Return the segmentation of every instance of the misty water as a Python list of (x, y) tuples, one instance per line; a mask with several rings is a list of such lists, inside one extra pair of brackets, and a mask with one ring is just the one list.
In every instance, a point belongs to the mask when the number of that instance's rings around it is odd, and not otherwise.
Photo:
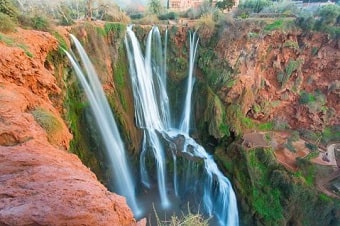
[(213, 225), (238, 225), (239, 220), (235, 194), (229, 181), (218, 168), (212, 156), (207, 153), (203, 147), (190, 137), (191, 105), (192, 95), (195, 79), (194, 72), (196, 53), (199, 41), (195, 33), (189, 34), (189, 50), (187, 88), (183, 101), (183, 111), (178, 122), (172, 120), (166, 81), (167, 75), (166, 55), (167, 49), (167, 35), (162, 37), (158, 28), (154, 26), (148, 34), (144, 54), (132, 26), (128, 26), (126, 34), (125, 44), (129, 62), (129, 70), (133, 91), (136, 126), (143, 131), (143, 140), (141, 146), (139, 164), (139, 176), (134, 177), (131, 173), (131, 168), (136, 166), (130, 166), (126, 159), (125, 147), (121, 139), (113, 116), (106, 100), (97, 75), (85, 52), (76, 38), (72, 36), (73, 41), (79, 53), (82, 63), (82, 68), (77, 62), (72, 54), (67, 53), (79, 80), (82, 85), (89, 100), (90, 105), (104, 141), (106, 150), (109, 154), (115, 177), (120, 179), (114, 182), (118, 193), (126, 197), (129, 205), (133, 211), (136, 218), (148, 217), (154, 210), (153, 205), (161, 217), (166, 213), (169, 219), (173, 212), (179, 214), (187, 212), (189, 204), (192, 212), (199, 212), (210, 218)]

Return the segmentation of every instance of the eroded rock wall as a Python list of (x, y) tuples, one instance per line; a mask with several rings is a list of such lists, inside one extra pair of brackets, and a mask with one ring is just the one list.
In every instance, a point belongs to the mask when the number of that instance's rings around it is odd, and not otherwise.
[(56, 80), (54, 76), (54, 67), (45, 60), (50, 51), (56, 50), (58, 43), (50, 34), (44, 32), (23, 30), (18, 28), (17, 32), (5, 35), (7, 41), (0, 42), (0, 179), (0, 225), (135, 225), (136, 222), (124, 198), (109, 192), (103, 185), (99, 183), (94, 174), (88, 168), (83, 165), (77, 156), (68, 152), (69, 144), (72, 137), (61, 116), (63, 108), (59, 101), (51, 101), (51, 98), (61, 97), (61, 90), (56, 84)]

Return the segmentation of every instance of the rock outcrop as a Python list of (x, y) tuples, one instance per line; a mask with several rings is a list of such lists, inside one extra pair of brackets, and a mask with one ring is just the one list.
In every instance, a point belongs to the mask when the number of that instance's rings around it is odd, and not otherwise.
[(61, 94), (53, 74), (53, 67), (45, 60), (49, 52), (57, 48), (57, 42), (50, 34), (37, 31), (29, 31), (20, 29), (15, 33), (6, 35), (6, 39), (12, 42), (0, 42), (0, 197), (0, 225), (136, 225), (136, 222), (124, 198), (110, 192), (100, 183), (89, 169), (83, 165), (77, 156), (67, 151), (72, 136), (61, 117), (62, 106), (55, 106), (50, 99)]
[[(292, 129), (303, 128), (317, 130), (326, 126), (339, 123), (339, 116), (335, 113), (340, 110), (337, 101), (339, 97), (339, 79), (340, 59), (339, 42), (335, 39), (329, 39), (328, 34), (315, 33), (305, 34), (299, 31), (291, 31), (286, 33), (279, 31), (275, 31), (267, 33), (258, 31), (258, 27), (251, 24), (240, 31), (236, 31), (226, 29), (224, 38), (219, 40), (215, 48), (219, 58), (226, 59), (238, 74), (231, 89), (226, 86), (217, 91), (220, 98), (225, 104), (238, 103), (242, 108), (242, 114), (261, 122), (272, 121), (285, 121)], [(304, 92), (314, 99), (308, 104), (301, 103), (301, 96)]]

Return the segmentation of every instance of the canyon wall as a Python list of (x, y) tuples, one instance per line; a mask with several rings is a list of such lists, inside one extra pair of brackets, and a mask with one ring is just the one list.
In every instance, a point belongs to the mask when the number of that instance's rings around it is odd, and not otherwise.
[(110, 192), (103, 185), (99, 183), (94, 173), (84, 166), (77, 156), (68, 151), (72, 136), (62, 117), (65, 110), (63, 103), (64, 94), (57, 84), (58, 75), (53, 62), (48, 60), (50, 53), (58, 51), (58, 41), (48, 33), (37, 31), (31, 31), (18, 28), (17, 32), (8, 34), (1, 34), (2, 40), (0, 44), (0, 179), (0, 225), (133, 225), (137, 224), (124, 198)]

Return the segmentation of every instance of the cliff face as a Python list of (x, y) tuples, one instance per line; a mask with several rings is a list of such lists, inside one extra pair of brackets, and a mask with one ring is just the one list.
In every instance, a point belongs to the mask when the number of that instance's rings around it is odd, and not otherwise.
[(128, 207), (124, 198), (111, 193), (101, 184), (97, 180), (94, 174), (82, 164), (78, 157), (67, 152), (72, 136), (61, 117), (63, 108), (57, 100), (61, 94), (61, 90), (56, 84), (53, 66), (49, 64), (46, 58), (49, 52), (57, 49), (57, 41), (48, 33), (18, 29), (16, 33), (3, 35), (0, 44), (0, 179), (0, 225), (132, 225), (136, 224), (131, 211)]
[[(263, 122), (268, 121), (280, 120), (286, 122), (292, 129), (303, 128), (317, 130), (340, 122), (339, 114), (334, 113), (340, 110), (337, 101), (339, 97), (340, 59), (339, 40), (331, 39), (325, 34), (314, 33), (310, 34), (305, 34), (298, 31), (283, 32), (277, 31), (259, 33), (257, 29), (249, 26), (237, 37), (230, 37), (228, 30), (223, 33), (225, 38), (221, 38), (215, 47), (219, 57), (227, 59), (232, 66), (236, 73), (234, 84), (231, 88), (223, 87), (217, 92), (222, 101), (227, 104), (238, 102), (242, 107), (242, 113), (249, 117)], [(309, 96), (309, 101), (303, 98)]]

